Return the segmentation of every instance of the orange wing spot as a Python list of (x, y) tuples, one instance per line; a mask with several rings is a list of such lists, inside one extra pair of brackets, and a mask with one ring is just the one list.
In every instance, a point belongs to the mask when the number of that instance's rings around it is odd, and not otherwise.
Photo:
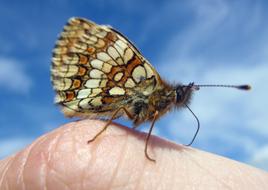
[(106, 36), (107, 39), (113, 42), (114, 42), (118, 39), (116, 35), (114, 33), (110, 32), (108, 32)]
[(108, 81), (106, 85), (106, 87), (110, 88), (109, 89), (113, 87), (114, 87), (114, 83), (112, 81)]
[(78, 74), (80, 76), (84, 76), (85, 75), (87, 70), (83, 67), (79, 67)]
[(81, 81), (77, 79), (74, 79), (73, 82), (73, 86), (71, 87), (75, 88), (75, 89), (80, 87), (81, 85)]
[(84, 55), (80, 54), (79, 55), (79, 62), (82, 64), (87, 64), (88, 62), (88, 57)]
[(103, 105), (104, 104), (110, 104), (114, 102), (114, 98), (112, 97), (106, 97), (102, 98)]
[(73, 91), (67, 91), (65, 94), (66, 98), (65, 101), (72, 101), (74, 99), (75, 95)]
[(140, 64), (142, 63), (140, 59), (135, 55), (133, 59), (132, 59), (130, 63), (127, 64), (127, 69), (128, 73), (130, 73), (131, 74), (133, 69), (138, 65), (142, 65)]
[(113, 66), (111, 70), (109, 74), (108, 72), (108, 78), (109, 78), (113, 79), (115, 74), (119, 72), (122, 72), (123, 71), (122, 67), (118, 66), (114, 66), (114, 68)]
[(89, 47), (88, 46), (87, 51), (89, 54), (93, 54), (94, 53), (96, 49), (93, 47)]

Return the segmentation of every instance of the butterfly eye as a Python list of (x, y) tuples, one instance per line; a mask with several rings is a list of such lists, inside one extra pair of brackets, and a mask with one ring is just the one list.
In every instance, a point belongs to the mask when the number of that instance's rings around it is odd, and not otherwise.
[(180, 87), (179, 86), (176, 90), (176, 103), (181, 102), (183, 99), (183, 89)]

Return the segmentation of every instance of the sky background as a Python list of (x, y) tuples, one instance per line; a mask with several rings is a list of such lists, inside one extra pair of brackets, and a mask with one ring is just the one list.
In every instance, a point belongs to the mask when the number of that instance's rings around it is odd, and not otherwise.
[[(50, 66), (51, 52), (58, 35), (61, 31), (63, 26), (70, 17), (76, 16), (88, 18), (99, 24), (109, 24), (129, 38), (141, 51), (157, 70), (163, 78), (173, 83), (175, 82), (203, 84), (240, 84), (249, 83), (254, 88), (249, 92), (227, 89), (204, 88), (196, 92), (190, 106), (201, 122), (201, 128), (193, 147), (224, 156), (261, 168), (268, 171), (268, 84), (268, 11), (268, 2), (259, 0), (172, 0), (168, 1), (116, 0), (112, 1), (104, 0), (93, 1), (49, 0), (44, 1), (28, 0), (24, 1), (16, 0), (0, 0), (0, 106), (0, 159), (15, 152), (24, 147), (40, 136), (69, 121), (53, 103), (54, 94), (50, 81)], [(153, 133), (176, 142), (187, 144), (191, 139), (196, 129), (196, 121), (188, 110), (178, 110), (167, 115), (157, 122)], [(144, 124), (141, 130), (148, 130), (148, 124)], [(130, 122), (118, 121), (129, 126)]]

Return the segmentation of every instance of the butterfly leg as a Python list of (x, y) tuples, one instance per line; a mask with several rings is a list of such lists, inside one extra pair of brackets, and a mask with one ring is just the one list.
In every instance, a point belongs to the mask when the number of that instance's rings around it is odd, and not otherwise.
[(88, 140), (88, 143), (91, 143), (92, 142), (106, 130), (111, 123), (116, 117), (116, 116), (120, 110), (123, 110), (131, 120), (133, 117), (125, 107), (121, 107), (119, 108), (114, 112), (112, 116), (107, 122), (101, 131), (98, 132), (92, 139)]
[(151, 161), (155, 162), (155, 159), (151, 158), (148, 153), (148, 145), (151, 134), (156, 120), (158, 117), (159, 113), (157, 110), (154, 114), (154, 117), (152, 122), (148, 133), (146, 137), (145, 149), (144, 150), (146, 158), (150, 160)]

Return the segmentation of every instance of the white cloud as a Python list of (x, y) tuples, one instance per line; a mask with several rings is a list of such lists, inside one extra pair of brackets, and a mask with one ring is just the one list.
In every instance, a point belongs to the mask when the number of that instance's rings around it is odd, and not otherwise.
[(0, 87), (7, 90), (21, 94), (28, 93), (32, 85), (32, 81), (30, 77), (26, 73), (21, 62), (13, 59), (4, 58), (0, 57)]
[[(254, 158), (246, 157), (241, 157), (240, 159), (259, 168), (268, 170), (268, 153), (267, 148), (259, 148), (265, 145), (262, 139), (268, 138), (267, 121), (267, 112), (268, 102), (264, 100), (268, 97), (268, 86), (264, 84), (268, 79), (268, 64), (261, 64), (249, 67), (240, 67), (232, 68), (226, 67), (216, 68), (212, 68), (208, 71), (203, 71), (199, 79), (205, 83), (212, 81), (216, 83), (233, 83), (237, 84), (247, 82), (253, 86), (252, 90), (247, 92), (241, 91), (234, 89), (208, 89), (204, 88), (196, 91), (190, 106), (199, 119), (201, 124), (201, 130), (196, 140), (195, 144), (203, 148), (208, 151), (215, 152), (224, 155), (233, 155), (235, 151), (237, 154), (250, 155), (254, 154)], [(196, 129), (196, 122), (190, 112), (186, 109), (178, 113), (170, 114), (164, 121), (166, 130), (172, 139), (178, 139), (178, 142), (188, 143), (191, 139)], [(190, 76), (198, 71), (189, 72)], [(214, 142), (217, 138), (217, 143)]]
[(2, 159), (9, 155), (13, 154), (18, 151), (25, 147), (33, 141), (33, 139), (32, 138), (28, 138), (16, 137), (18, 138), (1, 139), (0, 142), (1, 151), (0, 152), (0, 159)]
[[(248, 83), (252, 85), (253, 89), (249, 92), (245, 92), (233, 89), (210, 89), (204, 88), (196, 92), (190, 106), (200, 120), (202, 129), (198, 136), (198, 144), (210, 151), (214, 151), (228, 154), (228, 151), (234, 151), (238, 146), (237, 154), (251, 155), (256, 152), (255, 156), (252, 160), (260, 160), (252, 163), (268, 163), (268, 157), (260, 152), (267, 152), (259, 148), (259, 143), (263, 144), (259, 138), (268, 138), (267, 121), (267, 111), (268, 103), (266, 100), (268, 96), (268, 85), (265, 84), (268, 80), (267, 37), (262, 35), (256, 35), (256, 29), (263, 31), (267, 30), (260, 22), (262, 15), (258, 5), (254, 6), (248, 3), (236, 12), (227, 1), (220, 0), (216, 1), (207, 0), (206, 2), (193, 1), (192, 8), (196, 16), (196, 21), (186, 30), (177, 34), (170, 42), (163, 53), (158, 65), (159, 71), (164, 78), (177, 81), (182, 82), (187, 84), (194, 81), (199, 84), (243, 84)], [(194, 119), (188, 111), (184, 110), (183, 112), (169, 115), (164, 121), (165, 126), (172, 139), (180, 139), (180, 142), (188, 142), (194, 133), (196, 124)], [(237, 42), (232, 49), (226, 49), (227, 46), (222, 46), (222, 54), (229, 54), (233, 56), (229, 58), (230, 62), (226, 62), (223, 56), (214, 56), (212, 65), (211, 55), (208, 50), (214, 51), (214, 46), (209, 45), (204, 47), (203, 45), (218, 38), (229, 40), (231, 45), (233, 39), (229, 37), (225, 31), (237, 32), (237, 25), (243, 26), (241, 35), (247, 34), (253, 42), (246, 45), (250, 52), (245, 56), (245, 44)], [(214, 32), (222, 29), (221, 36), (215, 36)], [(227, 142), (224, 144), (211, 142), (214, 138), (222, 142)], [(253, 9), (253, 13), (249, 15), (245, 10), (249, 10), (250, 5)], [(197, 53), (204, 50), (205, 47), (208, 51), (204, 54)], [(241, 160), (249, 161), (248, 158), (242, 157)], [(268, 167), (260, 164), (264, 170)], [(232, 50), (238, 52), (232, 54)], [(240, 40), (247, 39), (242, 37)]]

